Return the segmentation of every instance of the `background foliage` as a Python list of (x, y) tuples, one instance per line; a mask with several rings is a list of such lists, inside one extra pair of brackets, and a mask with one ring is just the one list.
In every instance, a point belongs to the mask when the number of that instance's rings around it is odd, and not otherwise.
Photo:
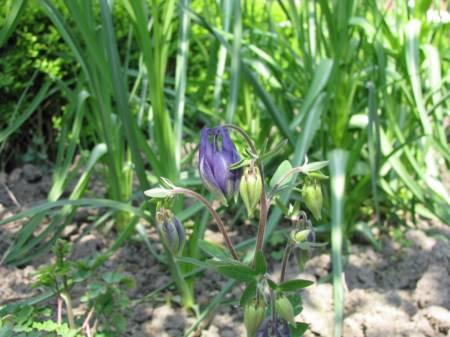
[[(5, 263), (22, 264), (50, 249), (79, 206), (87, 204), (109, 208), (119, 233), (131, 233), (139, 218), (134, 208), (145, 189), (155, 184), (161, 175), (170, 178), (180, 185), (200, 188), (200, 181), (196, 172), (195, 149), (200, 128), (227, 122), (237, 124), (250, 134), (259, 148), (272, 149), (286, 138), (288, 142), (280, 153), (266, 160), (267, 174), (271, 175), (282, 160), (288, 157), (295, 166), (304, 163), (306, 156), (311, 160), (333, 159), (332, 182), (338, 183), (337, 174), (345, 175), (345, 198), (337, 198), (330, 186), (325, 186), (325, 217), (314, 225), (327, 241), (331, 235), (333, 258), (339, 259), (355, 233), (360, 233), (377, 246), (376, 232), (389, 233), (397, 226), (413, 224), (420, 217), (448, 222), (450, 218), (448, 184), (449, 146), (449, 64), (450, 60), (448, 6), (443, 1), (421, 0), (416, 2), (339, 0), (295, 1), (251, 1), (129, 0), (118, 1), (48, 0), (7, 0), (0, 10), (0, 145), (2, 169), (10, 169), (24, 161), (41, 162), (53, 169), (53, 184), (48, 197), (48, 209), (54, 209), (50, 224), (36, 238), (32, 234), (45, 217), (40, 207), (26, 214), (31, 217), (10, 248)], [(193, 205), (182, 214), (196, 216), (193, 239), (186, 249), (185, 255), (196, 257), (200, 253), (196, 243), (202, 238), (208, 219)], [(101, 175), (107, 190), (93, 201), (83, 199), (93, 172)], [(169, 261), (169, 267), (175, 279), (192, 270)], [(281, 211), (273, 211), (268, 226), (269, 235), (280, 223)], [(298, 193), (284, 193), (280, 203), (302, 198)], [(188, 303), (193, 284), (180, 283)], [(70, 186), (69, 201), (60, 198)], [(244, 212), (237, 208), (236, 223)], [(144, 205), (140, 208), (151, 212), (153, 206)]]

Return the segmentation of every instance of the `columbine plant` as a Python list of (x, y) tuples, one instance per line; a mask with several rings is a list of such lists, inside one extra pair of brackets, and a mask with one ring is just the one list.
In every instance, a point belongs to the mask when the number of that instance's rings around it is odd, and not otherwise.
[[(293, 224), (293, 228), (287, 240), (283, 256), (280, 276), (277, 281), (269, 273), (263, 250), (265, 231), (270, 206), (276, 201), (280, 191), (288, 189), (297, 189), (296, 175), (303, 174), (303, 185), (300, 191), (304, 203), (315, 219), (321, 219), (322, 198), (320, 180), (328, 178), (318, 171), (326, 166), (327, 162), (306, 163), (302, 166), (294, 167), (287, 161), (281, 163), (268, 184), (265, 179), (262, 159), (282, 148), (283, 143), (272, 152), (259, 154), (253, 141), (242, 129), (233, 125), (226, 125), (213, 128), (205, 128), (201, 131), (199, 154), (199, 174), (206, 187), (226, 204), (240, 195), (246, 207), (249, 218), (253, 216), (259, 202), (259, 222), (255, 248), (248, 252), (237, 252), (230, 239), (223, 221), (210, 202), (202, 195), (192, 190), (176, 186), (167, 179), (162, 178), (162, 186), (144, 192), (148, 197), (159, 199), (160, 206), (156, 218), (163, 243), (179, 262), (195, 264), (216, 269), (220, 273), (246, 285), (240, 300), (240, 304), (244, 312), (244, 322), (248, 337), (282, 337), (301, 336), (308, 326), (295, 320), (295, 316), (301, 311), (299, 290), (308, 286), (313, 282), (299, 279), (286, 280), (286, 270), (291, 252), (296, 248), (307, 250), (320, 244), (315, 243), (315, 232), (306, 212), (300, 209), (299, 202), (282, 208)], [(200, 241), (200, 248), (210, 257), (206, 262), (183, 258), (180, 254), (185, 238), (184, 230), (181, 224), (167, 207), (171, 199), (180, 194), (201, 201), (209, 211), (223, 236), (226, 248), (204, 241)], [(239, 154), (229, 134), (230, 130), (238, 133), (248, 144), (244, 157)]]

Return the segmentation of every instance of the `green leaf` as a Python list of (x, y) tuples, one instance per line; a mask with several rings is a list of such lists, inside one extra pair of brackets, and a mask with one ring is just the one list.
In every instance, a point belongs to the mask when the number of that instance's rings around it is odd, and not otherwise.
[(329, 153), (330, 163), (331, 189), (331, 204), (332, 208), (331, 217), (331, 246), (332, 264), (334, 311), (334, 327), (336, 336), (341, 336), (344, 316), (344, 291), (343, 268), (343, 234), (345, 230), (345, 181), (345, 175), (349, 153), (346, 150), (336, 149)]
[(172, 195), (172, 191), (168, 189), (164, 188), (154, 188), (144, 191), (145, 196), (152, 198), (166, 198)]
[(110, 284), (119, 283), (126, 277), (124, 274), (116, 272), (108, 272), (104, 274), (103, 273), (102, 277), (105, 282)]
[(270, 288), (274, 290), (278, 289), (278, 285), (273, 281), (271, 279), (267, 279), (267, 283)]
[(211, 265), (209, 263), (201, 261), (197, 259), (188, 257), (178, 256), (176, 257), (176, 261), (183, 263), (187, 263), (193, 265), (204, 268), (209, 268)]
[(215, 244), (205, 240), (199, 240), (199, 241), (198, 245), (201, 250), (212, 257), (213, 257), (217, 258), (221, 260), (230, 258), (230, 256), (226, 250), (225, 249), (225, 248), (217, 244)]
[(267, 271), (267, 263), (265, 259), (264, 255), (262, 251), (258, 251), (256, 254), (255, 261), (255, 268), (256, 272), (258, 275), (262, 275), (266, 273)]
[(295, 147), (295, 151), (294, 164), (295, 166), (295, 159), (299, 158), (300, 163), (303, 163), (305, 157), (311, 145), (316, 133), (320, 128), (322, 124), (321, 121), (321, 116), (326, 108), (326, 99), (327, 95), (325, 93), (321, 93), (315, 100), (311, 108), (308, 112), (306, 118), (302, 127), (302, 131), (297, 140)]
[(296, 291), (307, 287), (313, 284), (314, 282), (308, 280), (297, 279), (293, 280), (285, 281), (278, 286), (278, 289), (284, 292)]
[(7, 323), (2, 327), (0, 329), (0, 337), (7, 337), (12, 336), (12, 332), (13, 326), (9, 324), (11, 323)]
[(293, 168), (291, 164), (287, 159), (280, 164), (272, 177), (270, 181), (270, 187), (272, 188), (276, 186), (276, 185), (280, 183), (279, 187), (281, 187), (292, 182), (293, 178), (293, 176), (291, 176), (281, 181), (286, 174)]
[(218, 272), (230, 278), (246, 283), (255, 281), (257, 275), (256, 271), (249, 267), (245, 265), (238, 263), (234, 263), (220, 263), (218, 267), (216, 267)]
[(268, 151), (263, 153), (260, 157), (260, 160), (264, 160), (277, 154), (283, 152), (281, 151), (285, 151), (286, 147), (288, 144), (288, 140), (286, 139), (284, 139), (272, 149), (268, 150)]
[(118, 332), (124, 332), (127, 326), (127, 319), (122, 314), (118, 313), (114, 313), (111, 320), (115, 327)]
[(303, 335), (307, 330), (309, 328), (309, 324), (302, 322), (298, 322), (294, 325), (290, 325), (290, 329), (291, 335), (293, 337), (298, 337), (303, 336)]
[(6, 139), (13, 133), (20, 129), (21, 127), (41, 105), (44, 100), (49, 96), (51, 82), (45, 82), (37, 93), (35, 94), (33, 99), (27, 107), (22, 107), (22, 113), (17, 116), (7, 127), (1, 130), (0, 135), (0, 144)]
[(246, 159), (244, 158), (233, 164), (229, 166), (230, 171), (231, 170), (234, 170), (242, 167), (247, 166), (252, 162), (252, 159)]
[(293, 130), (299, 125), (305, 117), (311, 114), (312, 107), (317, 98), (325, 87), (330, 77), (334, 62), (330, 59), (323, 59), (319, 64), (315, 70), (314, 77), (311, 85), (306, 96), (301, 109), (299, 113), (290, 124), (290, 129)]
[(0, 30), (0, 47), (2, 47), (14, 31), (14, 30), (27, 3), (27, 0), (15, 0), (17, 1), (10, 2), (8, 7), (8, 1), (1, 6), (6, 6), (6, 17), (2, 24), (3, 27)]
[(241, 296), (240, 301), (240, 306), (243, 307), (251, 301), (256, 296), (257, 284), (256, 282), (252, 282), (250, 283), (249, 283), (244, 291)]
[[(306, 164), (302, 166), (302, 171), (303, 173), (307, 173), (317, 171), (327, 166), (328, 165), (328, 161), (318, 161), (320, 162), (315, 162)], [(321, 178), (329, 178), (325, 176)]]

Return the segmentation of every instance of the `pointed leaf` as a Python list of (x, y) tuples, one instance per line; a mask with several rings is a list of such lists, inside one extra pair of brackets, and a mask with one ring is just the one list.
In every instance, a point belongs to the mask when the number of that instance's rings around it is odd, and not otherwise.
[(251, 301), (256, 296), (257, 284), (256, 282), (252, 282), (250, 283), (249, 283), (244, 291), (241, 296), (240, 301), (240, 306), (243, 307)]
[(264, 255), (262, 251), (258, 251), (256, 254), (255, 263), (255, 268), (256, 272), (258, 275), (262, 275), (266, 273), (267, 271), (267, 263), (265, 259)]
[(314, 282), (307, 280), (297, 279), (286, 281), (282, 283), (277, 287), (282, 291), (288, 292), (292, 291), (296, 291), (307, 287), (313, 284)]
[[(283, 178), (292, 168), (292, 167), (291, 163), (287, 160), (285, 160), (279, 165), (272, 178), (270, 181), (270, 187), (272, 188), (279, 183)], [(281, 187), (292, 182), (293, 178), (293, 176), (283, 180), (279, 186), (280, 187)]]
[(200, 240), (198, 244), (199, 248), (208, 255), (212, 256), (210, 257), (215, 257), (221, 260), (230, 258), (230, 254), (225, 250), (225, 248), (217, 244), (215, 244), (205, 240)]
[(216, 266), (218, 263), (217, 271), (222, 274), (235, 280), (247, 283), (250, 282), (254, 282), (256, 278), (257, 274), (252, 268), (242, 264), (230, 262), (231, 263), (219, 263), (215, 262)]

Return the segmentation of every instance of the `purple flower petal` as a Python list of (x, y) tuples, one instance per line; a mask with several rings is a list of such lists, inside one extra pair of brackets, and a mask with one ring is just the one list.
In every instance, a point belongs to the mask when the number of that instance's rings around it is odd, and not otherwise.
[(199, 154), (199, 171), (201, 177), (208, 189), (224, 196), (225, 198), (229, 198), (235, 194), (239, 187), (239, 183), (241, 176), (241, 169), (234, 170), (230, 170), (229, 166), (239, 161), (240, 157), (231, 139), (227, 129), (223, 127), (218, 127), (213, 129), (205, 128), (201, 131)]

